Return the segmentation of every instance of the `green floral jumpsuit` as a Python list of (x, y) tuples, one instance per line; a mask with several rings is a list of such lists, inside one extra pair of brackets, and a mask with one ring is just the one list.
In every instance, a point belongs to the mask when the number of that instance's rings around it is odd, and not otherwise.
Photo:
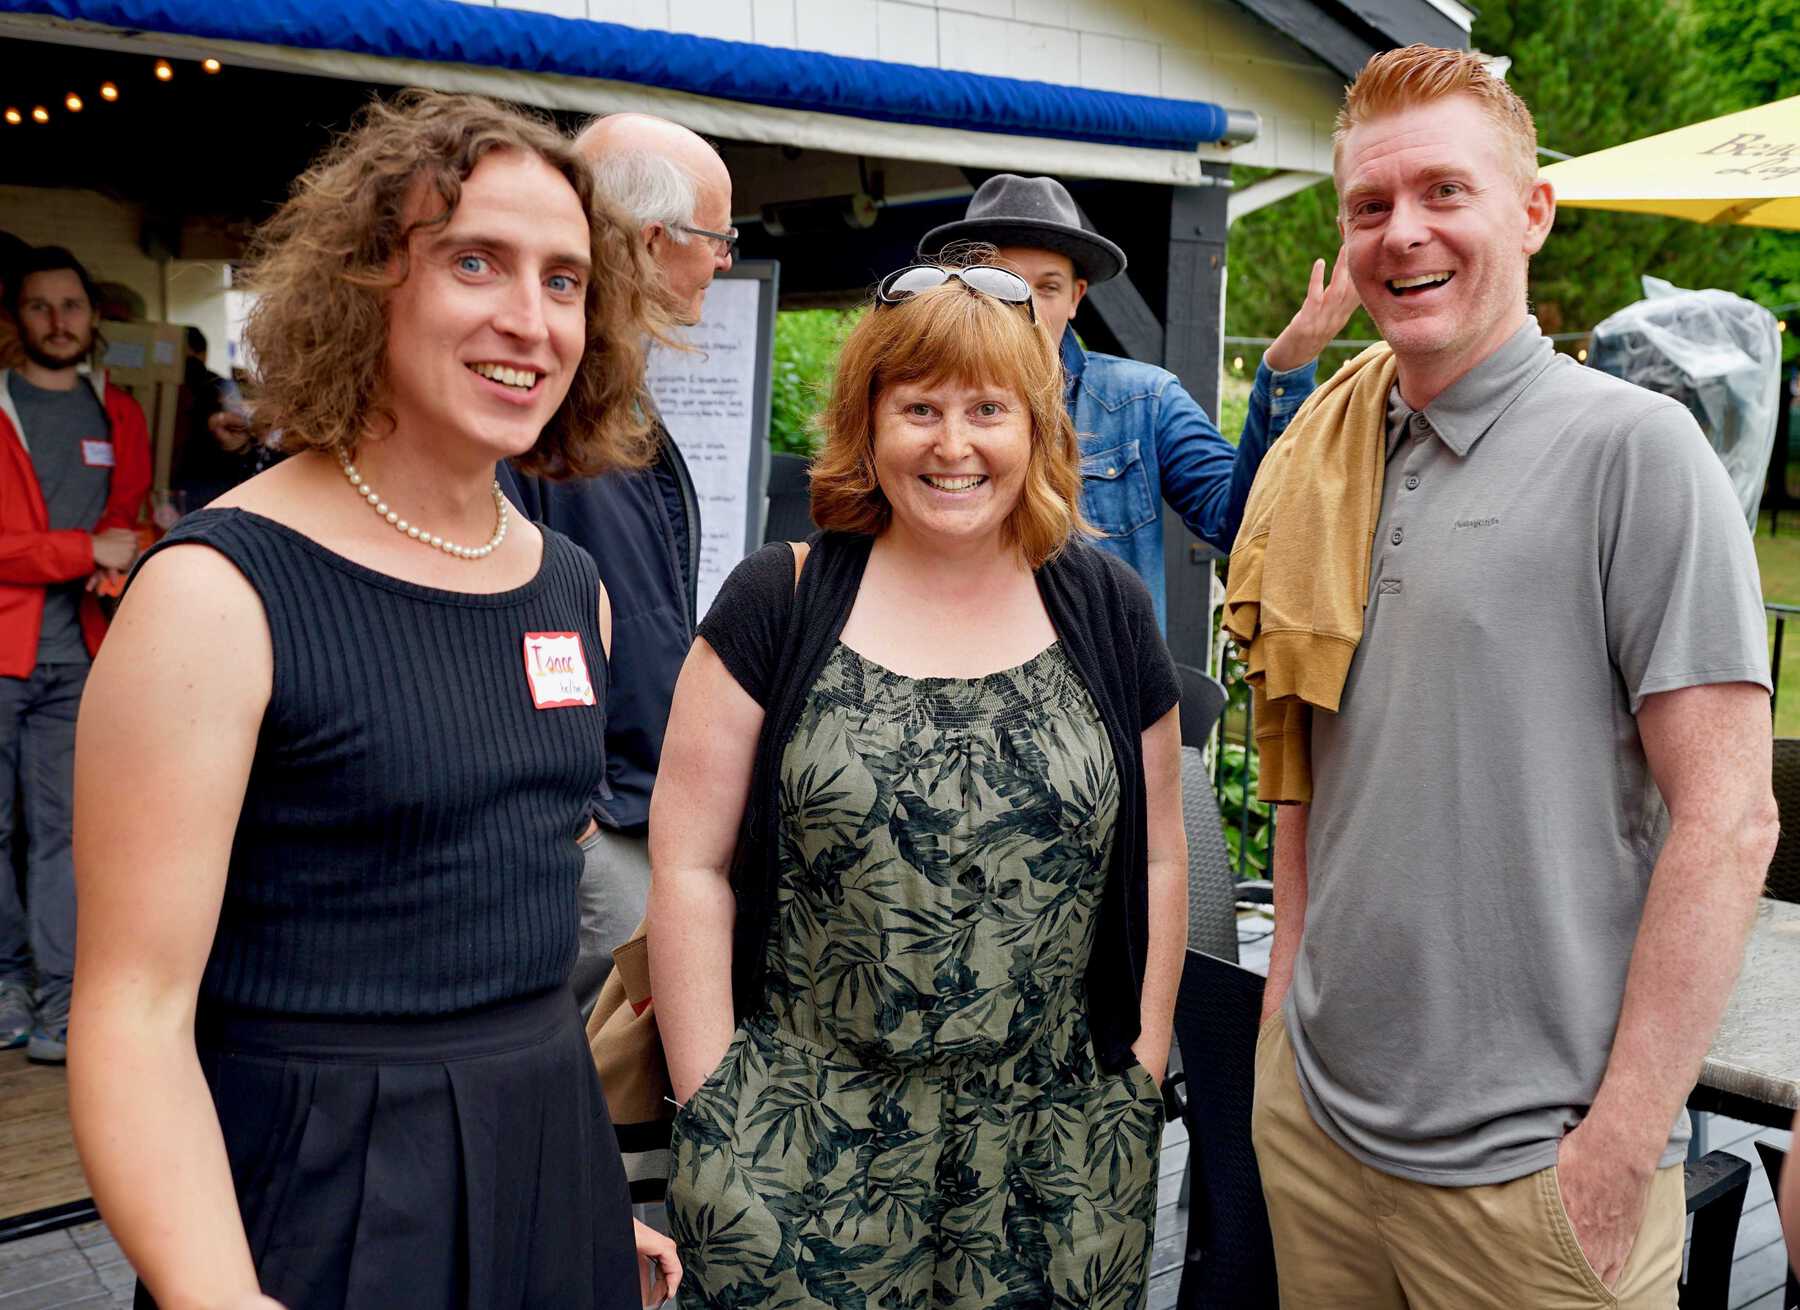
[(1083, 985), (1119, 802), (1114, 758), (1096, 707), (1058, 645), (1013, 670), (978, 679), (910, 679), (884, 670), (840, 644), (814, 687), (783, 757), (780, 782), (782, 877), (769, 951), (767, 1006), (741, 1027), (721, 1063), (676, 1117), (669, 1210), (685, 1268), (682, 1307), (784, 1307), (1135, 1310), (1143, 1304), (1154, 1225), (1156, 1162), (1162, 1119), (1158, 1089), (1141, 1065), (1113, 1075), (1098, 1068), (1086, 1023)]

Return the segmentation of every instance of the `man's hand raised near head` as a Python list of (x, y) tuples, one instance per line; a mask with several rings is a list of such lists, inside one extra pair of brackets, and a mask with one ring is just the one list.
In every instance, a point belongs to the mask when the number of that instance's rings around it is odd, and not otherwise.
[(1346, 266), (1345, 248), (1340, 248), (1327, 284), (1323, 258), (1313, 262), (1306, 298), (1294, 317), (1264, 353), (1263, 360), (1274, 372), (1285, 372), (1315, 360), (1344, 327), (1360, 301)]

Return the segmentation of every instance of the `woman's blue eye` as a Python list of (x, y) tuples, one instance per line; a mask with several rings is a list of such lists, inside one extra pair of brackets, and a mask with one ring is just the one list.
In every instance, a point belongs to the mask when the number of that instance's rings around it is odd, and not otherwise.
[(552, 289), (560, 293), (573, 293), (579, 289), (576, 279), (570, 275), (564, 274), (559, 274), (551, 276)]
[(458, 266), (461, 271), (471, 274), (479, 274), (486, 270), (487, 261), (483, 257), (472, 255), (465, 255), (458, 258)]

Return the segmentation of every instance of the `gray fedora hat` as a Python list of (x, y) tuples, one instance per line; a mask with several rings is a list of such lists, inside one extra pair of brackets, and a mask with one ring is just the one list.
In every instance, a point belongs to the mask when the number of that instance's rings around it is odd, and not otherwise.
[(1078, 276), (1093, 284), (1109, 280), (1125, 270), (1127, 259), (1121, 247), (1083, 227), (1075, 201), (1063, 185), (1053, 178), (998, 174), (985, 181), (972, 197), (964, 219), (939, 226), (927, 233), (920, 243), (919, 254), (930, 259), (954, 241), (978, 241), (1000, 246), (1020, 246), (1050, 250), (1070, 258)]

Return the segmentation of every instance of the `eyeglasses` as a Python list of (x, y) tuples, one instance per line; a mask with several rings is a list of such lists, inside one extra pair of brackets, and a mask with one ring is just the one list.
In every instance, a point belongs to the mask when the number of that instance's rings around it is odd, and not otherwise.
[(1030, 285), (1020, 275), (998, 266), (982, 264), (963, 267), (944, 267), (933, 265), (908, 266), (886, 276), (878, 286), (876, 296), (878, 304), (891, 305), (901, 303), (920, 293), (956, 280), (979, 293), (1008, 304), (1022, 306), (1033, 324), (1036, 320)]
[(723, 257), (731, 257), (735, 255), (739, 239), (739, 230), (733, 227), (724, 232), (712, 231), (684, 223), (679, 223), (672, 225), (686, 233), (708, 239), (712, 244), (716, 255)]

